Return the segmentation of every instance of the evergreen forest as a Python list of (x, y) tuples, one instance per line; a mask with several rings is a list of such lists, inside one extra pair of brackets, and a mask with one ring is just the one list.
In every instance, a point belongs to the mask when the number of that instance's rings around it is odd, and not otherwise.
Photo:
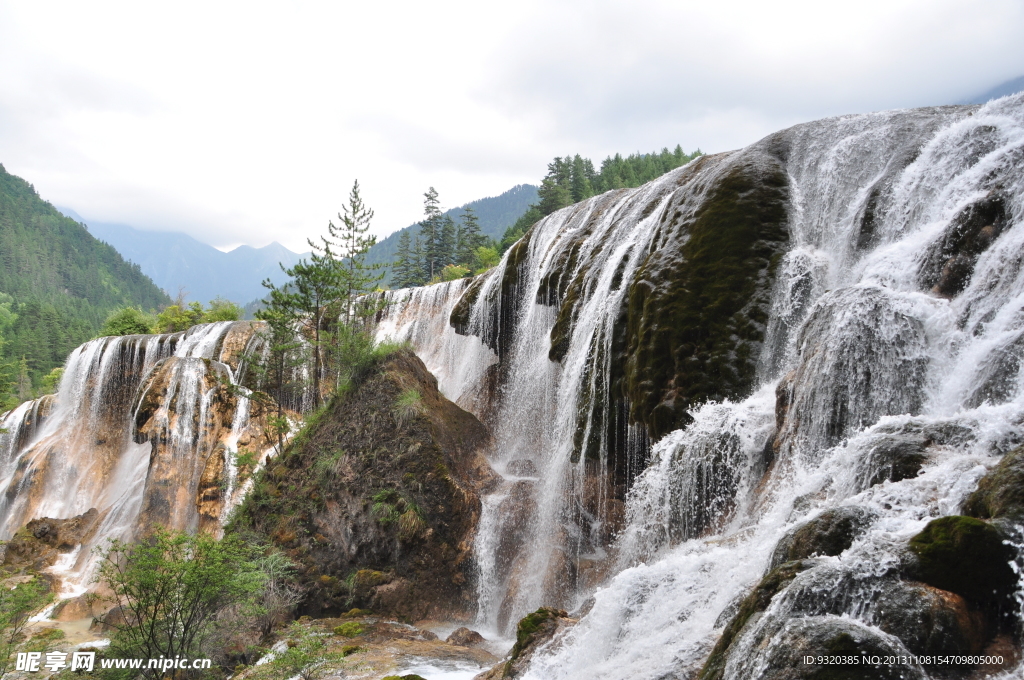
[(84, 226), (63, 215), (40, 197), (31, 184), (9, 173), (0, 164), (0, 411), (37, 394), (46, 388), (46, 377), (63, 364), (70, 352), (81, 343), (96, 335), (112, 311), (125, 307), (153, 309), (170, 303), (169, 298), (136, 265), (126, 261), (110, 246), (92, 236)]
[(688, 154), (678, 144), (672, 152), (667, 148), (647, 154), (616, 155), (605, 158), (599, 172), (592, 161), (579, 155), (553, 158), (537, 192), (537, 202), (530, 205), (504, 232), (499, 240), (481, 233), (478, 219), (471, 205), (459, 210), (457, 222), (451, 211), (442, 214), (437, 192), (432, 186), (424, 196), (425, 216), (416, 234), (411, 227), (400, 231), (389, 273), (391, 286), (398, 288), (431, 284), (481, 273), (497, 264), (502, 254), (525, 234), (540, 219), (564, 207), (610, 190), (637, 187), (689, 162), (702, 154), (700, 149)]

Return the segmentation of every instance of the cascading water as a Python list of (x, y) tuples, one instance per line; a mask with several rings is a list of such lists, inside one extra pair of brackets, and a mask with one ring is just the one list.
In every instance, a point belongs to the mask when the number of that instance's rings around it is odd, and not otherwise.
[[(1024, 437), (1024, 98), (1021, 94), (979, 107), (949, 107), (843, 117), (797, 126), (740, 151), (703, 158), (636, 190), (610, 192), (546, 217), (484, 278), (389, 294), (380, 334), (410, 340), (447, 395), (491, 425), (495, 440), (491, 462), (506, 481), (486, 500), (477, 538), (481, 624), (502, 631), (540, 604), (582, 609), (581, 621), (533, 659), (528, 678), (688, 678), (697, 673), (743, 597), (767, 570), (779, 540), (792, 528), (827, 511), (858, 513), (873, 520), (847, 551), (797, 575), (764, 614), (741, 629), (724, 662), (723, 677), (741, 679), (763, 676), (810, 626), (826, 626), (873, 638), (881, 648), (905, 654), (908, 642), (880, 630), (879, 591), (895, 588), (905, 543), (935, 518), (957, 513), (981, 476)], [(748, 285), (749, 305), (731, 309), (718, 345), (686, 328), (660, 360), (677, 368), (653, 401), (655, 370), (632, 379), (669, 317), (648, 321), (644, 300), (670, 300), (673, 313), (697, 315), (700, 328), (714, 328), (720, 296), (686, 307), (695, 281), (710, 291), (723, 280)], [(676, 274), (716, 256), (716, 230), (702, 227), (758, 192), (758, 177), (768, 193), (751, 203), (762, 211), (758, 240), (762, 265), (748, 271), (721, 257), (708, 278)], [(918, 460), (912, 474), (895, 474), (892, 454), (913, 447)], [(924, 677), (924, 669), (907, 666), (906, 677)]]
[(70, 518), (94, 508), (99, 512), (74, 565), (61, 563), (67, 581), (87, 583), (96, 557), (91, 549), (113, 538), (126, 540), (159, 524), (172, 529), (219, 531), (221, 522), (241, 498), (234, 458), (240, 439), (258, 441), (249, 419), (248, 389), (234, 383), (234, 376), (244, 374), (244, 357), (259, 341), (249, 322), (222, 322), (194, 327), (185, 333), (100, 338), (84, 344), (70, 355), (57, 394), (23, 404), (4, 417), (0, 437), (0, 538), (7, 539), (29, 520), (37, 517)]

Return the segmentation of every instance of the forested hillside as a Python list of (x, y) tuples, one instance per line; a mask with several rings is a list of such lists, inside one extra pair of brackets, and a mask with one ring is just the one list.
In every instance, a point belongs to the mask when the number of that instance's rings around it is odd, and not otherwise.
[[(463, 206), (445, 211), (442, 215), (449, 216), (457, 223), (461, 220), (466, 208), (472, 209), (476, 214), (481, 234), (498, 241), (506, 230), (520, 218), (537, 198), (537, 187), (529, 184), (518, 185), (496, 197), (490, 197), (473, 201)], [(367, 264), (390, 264), (396, 259), (400, 237), (403, 232), (417, 235), (420, 227), (418, 223), (394, 232), (371, 248), (367, 256)], [(387, 273), (384, 283), (391, 284), (391, 271), (386, 269)]]
[(150, 309), (168, 303), (168, 299), (137, 266), (127, 262), (110, 246), (96, 239), (81, 225), (59, 213), (53, 206), (39, 197), (32, 185), (20, 178), (10, 174), (0, 164), (0, 338), (0, 407), (14, 398), (27, 398), (52, 369), (61, 365), (73, 348), (95, 335), (112, 309), (128, 305)]

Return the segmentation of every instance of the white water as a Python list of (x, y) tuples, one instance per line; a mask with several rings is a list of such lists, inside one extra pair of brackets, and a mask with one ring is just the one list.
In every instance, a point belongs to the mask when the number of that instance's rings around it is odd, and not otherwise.
[[(1024, 435), (1024, 98), (1020, 95), (984, 105), (851, 116), (802, 125), (773, 136), (789, 147), (783, 163), (790, 182), (789, 250), (780, 264), (759, 371), (759, 387), (744, 400), (695, 407), (691, 426), (662, 438), (627, 496), (627, 525), (609, 551), (595, 538), (603, 518), (579, 511), (588, 469), (572, 455), (577, 428), (594, 428), (594, 413), (576, 423), (580, 396), (606, 394), (609, 337), (627, 285), (615, 288), (615, 272), (627, 253), (646, 253), (670, 195), (697, 206), (709, 184), (724, 168), (762, 152), (770, 141), (708, 159), (697, 173), (685, 167), (636, 190), (607, 194), (553, 214), (536, 225), (514, 294), (519, 302), (514, 320), (495, 316), (506, 261), (488, 275), (471, 310), (468, 337), (456, 334), (447, 321), (466, 285), (461, 282), (395, 293), (381, 333), (411, 341), (448, 396), (486, 421), (496, 435), (492, 463), (509, 481), (485, 501), (477, 542), (481, 626), (503, 631), (537, 605), (586, 606), (580, 623), (532, 662), (529, 678), (687, 678), (701, 666), (729, 617), (720, 615), (762, 577), (776, 543), (787, 530), (831, 507), (857, 506), (878, 512), (879, 519), (846, 553), (800, 575), (786, 594), (824, 583), (866, 582), (894, 571), (902, 545), (935, 517), (956, 513), (981, 476)], [(1005, 196), (1006, 220), (1000, 236), (979, 256), (967, 288), (950, 300), (923, 289), (918, 277), (930, 246), (939, 240), (955, 215), (992, 191)], [(774, 646), (757, 641), (778, 638), (786, 616), (842, 616), (854, 626), (873, 627), (873, 609), (854, 596), (809, 610), (793, 609), (792, 597), (779, 596), (758, 625), (749, 626), (733, 647), (726, 678), (758, 678)], [(535, 303), (541, 280), (559, 264), (554, 256), (584, 228), (590, 230), (577, 261), (589, 266), (568, 351), (560, 363), (547, 359), (556, 308)], [(934, 437), (919, 477), (869, 486), (871, 455), (881, 441), (923, 432), (954, 433)], [(778, 457), (763, 480), (760, 455), (775, 428), (775, 387), (789, 373), (792, 399)], [(498, 356), (485, 345), (497, 324), (505, 334), (497, 389), (485, 388)], [(515, 481), (508, 463), (528, 459), (536, 470), (536, 481)], [(862, 216), (874, 208), (874, 238), (857, 243)], [(610, 570), (605, 580), (587, 581), (582, 567), (596, 563)], [(620, 280), (628, 282), (642, 258), (631, 257)], [(518, 488), (528, 500), (513, 507), (504, 499)], [(515, 529), (527, 537), (515, 544)]]
[[(171, 528), (195, 530), (198, 523), (196, 489), (204, 464), (217, 442), (217, 432), (210, 427), (211, 377), (217, 375), (234, 385), (232, 366), (240, 357), (230, 355), (225, 343), (231, 333), (248, 334), (248, 323), (221, 322), (191, 328), (187, 333), (99, 338), (82, 345), (70, 355), (56, 395), (24, 404), (4, 416), (1, 426), (9, 431), (0, 435), (0, 538), (8, 538), (30, 519), (39, 517), (70, 518), (96, 507), (100, 517), (81, 548), (63, 558), (50, 570), (64, 578), (65, 597), (79, 594), (89, 582), (96, 558), (93, 548), (105, 545), (108, 539), (129, 540), (139, 528), (140, 517), (153, 497), (154, 476), (163, 473), (183, 486), (170, 492), (170, 504), (160, 522)], [(227, 489), (221, 519), (241, 500), (234, 460), (238, 439), (248, 426), (249, 411), (245, 388), (238, 387), (223, 448)], [(152, 420), (153, 431), (144, 436), (136, 430), (136, 411), (151, 378), (168, 360), (172, 362), (165, 393)], [(163, 455), (154, 455), (154, 444), (163, 444)]]

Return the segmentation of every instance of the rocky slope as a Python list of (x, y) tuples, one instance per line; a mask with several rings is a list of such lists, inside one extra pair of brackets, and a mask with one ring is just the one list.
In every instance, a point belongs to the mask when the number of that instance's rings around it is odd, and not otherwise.
[(230, 530), (250, 532), (279, 547), (300, 566), (300, 579), (308, 593), (300, 611), (316, 616), (336, 615), (355, 606), (412, 619), (465, 617), (474, 610), (471, 558), (472, 543), (480, 512), (480, 492), (493, 482), (484, 454), (491, 442), (487, 430), (476, 418), (441, 396), (435, 379), (413, 353), (403, 349), (369, 372), (352, 391), (336, 396), (285, 454), (268, 463)]

